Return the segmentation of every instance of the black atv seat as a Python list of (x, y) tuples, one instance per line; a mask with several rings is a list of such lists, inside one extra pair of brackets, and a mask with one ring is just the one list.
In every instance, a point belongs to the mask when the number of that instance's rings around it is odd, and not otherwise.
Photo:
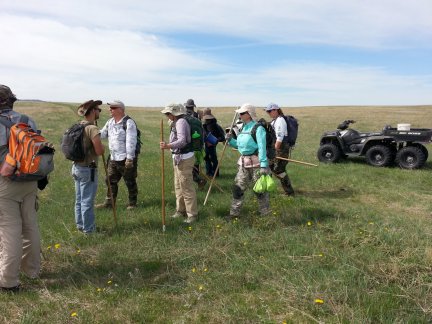
[(355, 130), (351, 129), (345, 133), (342, 137), (346, 144), (360, 144), (364, 138), (369, 138), (367, 137), (380, 135), (383, 133), (379, 132), (375, 132), (361, 133)]

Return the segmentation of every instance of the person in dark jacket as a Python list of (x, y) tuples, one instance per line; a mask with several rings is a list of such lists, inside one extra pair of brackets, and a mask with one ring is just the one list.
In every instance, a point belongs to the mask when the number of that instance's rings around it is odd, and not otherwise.
[[(225, 139), (225, 134), (221, 126), (217, 123), (217, 119), (213, 116), (210, 108), (205, 108), (203, 111), (203, 123), (205, 143), (205, 157), (204, 159), (206, 163), (206, 173), (209, 177), (213, 177), (218, 165), (217, 150), (216, 150), (218, 142), (223, 142)], [(217, 175), (219, 177), (219, 169)]]

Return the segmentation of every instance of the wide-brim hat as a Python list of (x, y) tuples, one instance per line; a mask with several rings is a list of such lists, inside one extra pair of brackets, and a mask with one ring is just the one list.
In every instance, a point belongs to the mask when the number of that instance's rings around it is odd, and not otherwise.
[(203, 117), (201, 117), (205, 120), (214, 119), (216, 118), (212, 115), (211, 110), (211, 108), (205, 108), (203, 111)]
[(196, 107), (196, 106), (193, 99), (188, 99), (184, 105), (187, 108), (192, 108)]
[(91, 100), (85, 102), (78, 107), (77, 112), (79, 116), (85, 116), (88, 110), (92, 109), (102, 104), (102, 101), (100, 100), (95, 100), (97, 101)]
[(251, 117), (251, 118), (255, 120), (256, 118), (256, 107), (253, 105), (249, 103), (244, 103), (239, 109), (235, 110), (235, 112), (240, 114), (242, 113), (246, 113), (247, 111)]
[(207, 115), (205, 115), (201, 118), (205, 120), (217, 119), (211, 114)]
[(182, 104), (178, 103), (172, 103), (168, 105), (162, 110), (161, 111), (162, 114), (166, 114), (169, 113), (175, 116), (177, 116), (184, 115), (186, 112), (185, 108)]

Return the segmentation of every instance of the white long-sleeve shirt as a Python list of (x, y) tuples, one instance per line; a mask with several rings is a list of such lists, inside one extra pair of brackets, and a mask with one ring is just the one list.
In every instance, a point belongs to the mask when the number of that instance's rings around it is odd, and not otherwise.
[(109, 119), (101, 130), (101, 138), (108, 138), (109, 149), (110, 151), (111, 160), (118, 161), (122, 161), (126, 159), (134, 160), (135, 156), (135, 152), (137, 140), (137, 128), (135, 123), (132, 119), (128, 119), (126, 123), (127, 127), (126, 131), (124, 130), (123, 125), (123, 119), (127, 116), (125, 116), (116, 123), (113, 117)]
[(271, 124), (275, 131), (276, 137), (276, 141), (283, 142), (284, 137), (288, 136), (287, 124), (283, 116), (279, 116), (271, 122)]

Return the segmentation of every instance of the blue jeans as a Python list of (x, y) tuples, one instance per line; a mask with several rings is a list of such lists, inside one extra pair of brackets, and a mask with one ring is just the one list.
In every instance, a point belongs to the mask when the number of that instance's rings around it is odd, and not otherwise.
[(72, 175), (75, 181), (75, 191), (76, 195), (75, 200), (75, 218), (77, 229), (86, 233), (90, 233), (95, 231), (94, 199), (96, 195), (98, 183), (97, 170), (92, 168), (79, 166), (74, 164), (72, 168)]

